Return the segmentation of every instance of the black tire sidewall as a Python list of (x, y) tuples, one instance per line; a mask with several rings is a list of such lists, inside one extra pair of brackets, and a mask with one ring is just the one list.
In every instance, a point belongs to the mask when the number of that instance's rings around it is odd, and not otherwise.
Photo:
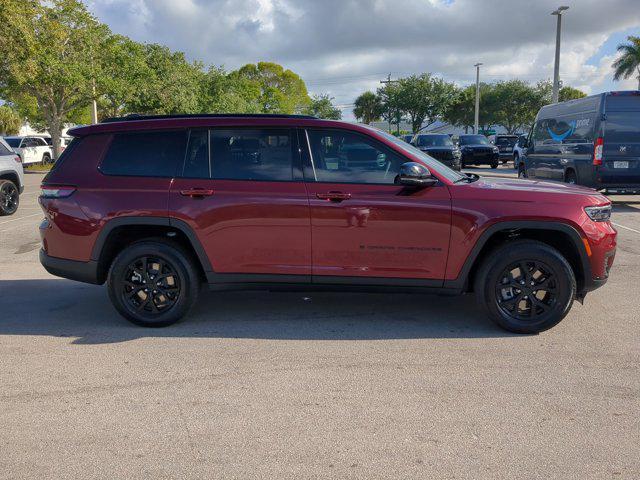
[[(517, 333), (538, 333), (553, 327), (561, 321), (568, 313), (571, 308), (576, 292), (576, 281), (572, 268), (565, 258), (556, 250), (541, 242), (523, 240), (509, 243), (493, 252), (486, 260), (478, 275), (476, 293), (477, 299), (484, 308), (489, 317), (496, 323), (507, 330)], [(556, 305), (536, 323), (521, 322), (508, 315), (499, 308), (496, 297), (495, 286), (504, 269), (512, 263), (525, 260), (538, 261), (547, 265), (558, 280), (558, 289)]]
[[(110, 300), (118, 312), (128, 320), (137, 325), (148, 327), (166, 327), (179, 321), (189, 312), (196, 302), (200, 286), (199, 282), (198, 273), (195, 266), (187, 254), (178, 247), (170, 244), (158, 241), (144, 241), (133, 244), (125, 249), (114, 259), (109, 272), (107, 282)], [(121, 296), (122, 284), (126, 268), (137, 258), (145, 255), (159, 257), (171, 264), (179, 278), (181, 286), (180, 295), (176, 303), (170, 310), (159, 315), (153, 319), (146, 318), (133, 312), (125, 305)]]

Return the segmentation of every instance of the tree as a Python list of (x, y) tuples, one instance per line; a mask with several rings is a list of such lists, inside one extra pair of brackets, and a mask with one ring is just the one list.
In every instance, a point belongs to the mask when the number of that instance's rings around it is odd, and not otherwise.
[(613, 66), (614, 70), (614, 80), (626, 79), (636, 74), (638, 79), (638, 89), (640, 89), (640, 37), (634, 36), (627, 36), (628, 43), (617, 45), (617, 51), (621, 53), (620, 57), (614, 61)]
[(537, 112), (537, 97), (533, 88), (527, 83), (521, 80), (509, 80), (511, 81), (498, 82), (493, 88), (492, 94), (495, 107), (495, 111), (494, 115), (496, 123), (502, 125), (510, 135), (520, 131), (526, 126), (530, 125), (534, 119)]
[(5, 135), (13, 135), (18, 134), (22, 123), (21, 119), (17, 111), (7, 105), (0, 105), (0, 134)]
[(465, 132), (474, 125), (475, 97), (476, 90), (475, 85), (471, 85), (458, 91), (443, 114), (443, 120), (453, 125), (461, 127), (465, 129)]
[(109, 33), (107, 27), (98, 23), (80, 0), (3, 0), (0, 12), (0, 49), (3, 53), (0, 62), (0, 87), (5, 97), (12, 101), (14, 96), (36, 101), (38, 118), (42, 119), (52, 138), (55, 158), (59, 155), (61, 131), (70, 114), (87, 105), (94, 96), (93, 89), (97, 78), (100, 74), (100, 63), (101, 45)]
[(245, 77), (234, 74), (227, 74), (222, 67), (211, 67), (207, 73), (205, 79), (205, 84), (202, 96), (202, 111), (212, 113), (260, 113), (262, 110), (259, 97), (261, 92), (259, 85), (255, 82)]
[(587, 97), (586, 93), (578, 89), (568, 86), (564, 86), (559, 91), (559, 101), (561, 102), (576, 99)]
[(438, 117), (442, 116), (455, 97), (456, 87), (451, 83), (449, 83), (428, 73), (417, 76), (415, 75), (400, 79), (398, 83), (399, 90), (398, 95), (399, 109), (408, 119), (411, 123), (413, 133), (417, 133), (425, 122), (427, 126), (435, 122)]
[(311, 104), (304, 110), (305, 114), (314, 116), (322, 119), (339, 120), (342, 118), (342, 113), (340, 109), (334, 106), (332, 102), (335, 99), (326, 94), (319, 95), (314, 95), (311, 100)]
[(311, 103), (305, 83), (299, 76), (290, 70), (285, 70), (281, 65), (269, 62), (260, 62), (256, 64), (247, 64), (230, 75), (234, 81), (245, 79), (252, 81), (259, 88), (259, 95), (258, 99), (262, 113), (275, 113), (290, 114), (301, 113)]
[(355, 99), (353, 112), (355, 117), (364, 124), (369, 124), (380, 119), (383, 113), (383, 105), (379, 96), (370, 91), (366, 91)]

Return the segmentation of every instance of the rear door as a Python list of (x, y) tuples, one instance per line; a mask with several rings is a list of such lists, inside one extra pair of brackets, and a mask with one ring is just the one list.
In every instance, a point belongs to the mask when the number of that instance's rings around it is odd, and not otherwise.
[(282, 282), (310, 282), (311, 268), (311, 236), (308, 199), (300, 167), (300, 159), (295, 131), (287, 128), (238, 127), (226, 128), (191, 130), (185, 161), (171, 187), (169, 208), (172, 216), (187, 223), (198, 237), (208, 256), (214, 273), (208, 275), (211, 282), (244, 282), (259, 281)]
[(451, 225), (451, 202), (449, 192), (444, 184), (420, 190), (413, 190), (394, 184), (400, 165), (409, 160), (371, 137), (342, 129), (310, 129), (299, 131), (305, 157), (305, 175), (311, 209), (314, 283), (346, 283), (395, 285), (417, 284), (427, 286), (441, 286), (444, 278)]
[(25, 164), (38, 162), (41, 160), (37, 158), (37, 144), (36, 140), (32, 137), (25, 137), (22, 141), (21, 145), (23, 162)]
[(637, 184), (640, 188), (640, 96), (626, 96), (612, 97), (607, 97), (606, 114), (604, 124), (603, 147), (603, 163), (598, 172), (603, 186), (614, 185), (630, 185)]

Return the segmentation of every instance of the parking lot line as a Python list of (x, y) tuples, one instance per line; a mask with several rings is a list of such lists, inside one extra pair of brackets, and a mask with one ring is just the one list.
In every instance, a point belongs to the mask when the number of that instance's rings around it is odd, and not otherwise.
[(614, 222), (610, 222), (615, 226), (618, 227), (640, 234), (640, 231), (623, 225)]
[(16, 218), (9, 220), (1, 222), (0, 221), (0, 225), (2, 225), (13, 222), (21, 220), (25, 218), (34, 217), (34, 216), (43, 215), (42, 211), (38, 213), (32, 214), (20, 217), (21, 218)]

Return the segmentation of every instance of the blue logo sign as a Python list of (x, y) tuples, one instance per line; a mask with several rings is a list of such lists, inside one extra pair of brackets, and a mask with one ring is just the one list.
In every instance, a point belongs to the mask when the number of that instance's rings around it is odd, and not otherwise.
[(547, 127), (548, 132), (552, 139), (556, 142), (561, 142), (568, 137), (575, 131), (576, 127), (576, 121), (574, 120), (570, 122), (569, 123), (570, 128), (566, 131), (562, 133), (558, 134), (554, 133), (551, 129), (552, 128)]

